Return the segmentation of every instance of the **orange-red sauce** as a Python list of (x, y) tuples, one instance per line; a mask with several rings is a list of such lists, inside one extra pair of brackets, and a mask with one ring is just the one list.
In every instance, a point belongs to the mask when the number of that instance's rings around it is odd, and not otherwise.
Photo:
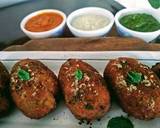
[(47, 31), (56, 27), (60, 24), (62, 23), (63, 19), (63, 18), (60, 14), (51, 12), (47, 12), (49, 13), (43, 13), (33, 17), (30, 19), (29, 20), (25, 25), (25, 27), (28, 31), (35, 32), (42, 32)]

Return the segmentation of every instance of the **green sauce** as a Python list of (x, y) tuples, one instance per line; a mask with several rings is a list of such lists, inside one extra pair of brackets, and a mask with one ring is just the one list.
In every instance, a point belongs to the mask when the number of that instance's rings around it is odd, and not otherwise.
[(107, 127), (108, 128), (134, 128), (134, 126), (131, 121), (127, 118), (122, 116), (118, 116), (120, 117), (115, 117), (109, 120)]
[(129, 29), (141, 32), (152, 32), (160, 29), (160, 22), (158, 21), (151, 15), (143, 13), (135, 13), (137, 14), (133, 14), (127, 15), (121, 18), (120, 21), (121, 24)]
[(160, 1), (158, 0), (148, 0), (152, 7), (156, 9), (160, 8)]

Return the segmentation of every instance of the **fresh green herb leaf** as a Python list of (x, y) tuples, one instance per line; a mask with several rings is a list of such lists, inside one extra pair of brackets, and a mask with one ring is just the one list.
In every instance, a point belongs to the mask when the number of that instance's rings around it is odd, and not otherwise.
[(139, 73), (134, 71), (129, 71), (127, 75), (127, 80), (126, 81), (131, 84), (135, 84), (133, 85), (138, 84), (144, 79), (144, 78), (142, 74), (143, 73)]
[(131, 121), (127, 118), (122, 116), (118, 116), (120, 117), (115, 117), (109, 120), (107, 127), (108, 128), (134, 128), (134, 126)]
[(160, 0), (148, 0), (152, 7), (156, 9), (160, 8)]
[(79, 69), (78, 68), (75, 72), (75, 79), (80, 80), (83, 78), (83, 72)]
[(18, 70), (18, 76), (20, 80), (24, 80), (25, 81), (30, 80), (30, 76), (29, 72), (24, 70), (20, 68)]
[(85, 104), (85, 109), (92, 110), (94, 109), (92, 105), (91, 104), (87, 104), (86, 106)]

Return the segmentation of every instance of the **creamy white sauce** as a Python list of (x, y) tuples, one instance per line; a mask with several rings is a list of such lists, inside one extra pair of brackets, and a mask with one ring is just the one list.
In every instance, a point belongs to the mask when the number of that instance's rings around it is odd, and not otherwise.
[(76, 17), (72, 20), (71, 25), (76, 28), (81, 30), (90, 31), (100, 29), (108, 25), (110, 22), (109, 18), (105, 17), (107, 16), (92, 14), (84, 14), (86, 15), (81, 15)]

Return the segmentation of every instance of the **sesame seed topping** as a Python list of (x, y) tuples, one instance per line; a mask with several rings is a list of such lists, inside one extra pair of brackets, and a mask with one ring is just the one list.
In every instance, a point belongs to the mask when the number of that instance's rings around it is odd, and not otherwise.
[(122, 69), (122, 65), (118, 63), (115, 63), (114, 66), (117, 66), (118, 69)]
[(91, 84), (92, 87), (94, 87), (94, 84)]
[(34, 76), (36, 74), (32, 72), (31, 75), (32, 76)]
[(23, 66), (29, 67), (29, 64), (28, 63)]
[(79, 85), (78, 84), (78, 82), (77, 78), (74, 82), (75, 86)]
[(38, 92), (39, 91), (38, 87), (36, 90), (35, 88), (35, 92)]
[(142, 83), (145, 84), (143, 85), (147, 87), (151, 86), (151, 85), (150, 81), (146, 79), (147, 80), (143, 80)]
[(87, 82), (88, 80), (89, 82), (90, 78), (85, 72), (84, 74), (84, 78)]
[(74, 81), (71, 85), (71, 87), (74, 87)]
[(122, 63), (126, 63), (126, 60), (122, 60)]
[(85, 87), (87, 85), (83, 83), (79, 85), (79, 88)]
[(22, 91), (21, 97), (22, 99), (26, 97), (26, 91), (24, 91), (23, 93)]
[(145, 75), (144, 74), (144, 79), (148, 79), (149, 78)]
[(30, 69), (28, 69), (28, 72), (32, 72), (32, 70)]
[(79, 64), (76, 64), (76, 67), (79, 67)]
[(154, 75), (150, 75), (150, 78), (154, 78)]
[(118, 83), (124, 86), (127, 86), (127, 84), (125, 80), (122, 80)]
[(97, 91), (95, 90), (92, 92), (97, 93)]
[(153, 110), (154, 110), (155, 104), (155, 102), (153, 98), (151, 98), (149, 103), (148, 106)]
[(14, 85), (11, 89), (14, 91), (15, 89)]
[(18, 85), (15, 86), (16, 91), (17, 91), (21, 90), (22, 86)]
[(34, 89), (38, 88), (36, 87), (38, 86), (33, 86)]
[(88, 87), (91, 87), (91, 84), (88, 84)]
[(70, 62), (68, 60), (65, 64), (65, 65), (70, 66)]
[(132, 92), (133, 90), (137, 90), (137, 87), (132, 84), (128, 86), (130, 87), (127, 88), (127, 90)]
[(34, 96), (38, 93), (34, 92), (33, 91), (32, 96)]
[(95, 93), (96, 96), (98, 96), (98, 93)]
[(83, 97), (83, 94), (80, 94), (80, 97)]
[(80, 90), (78, 89), (80, 88), (75, 88), (76, 91)]
[(68, 70), (68, 67), (64, 67), (65, 70)]
[(140, 67), (146, 69), (148, 69), (148, 66), (144, 65), (140, 63)]

